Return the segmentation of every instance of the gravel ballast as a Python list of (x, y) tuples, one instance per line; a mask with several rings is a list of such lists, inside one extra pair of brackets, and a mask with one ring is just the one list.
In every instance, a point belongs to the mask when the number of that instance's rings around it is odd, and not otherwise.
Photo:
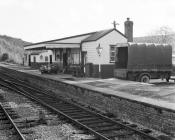
[[(54, 114), (43, 107), (35, 103), (23, 96), (16, 93), (3, 88), (4, 89), (0, 89), (0, 96), (5, 99), (0, 100), (1, 103), (6, 106), (10, 106), (18, 115), (20, 117), (13, 120), (16, 122), (25, 122), (25, 127), (21, 131), (27, 135), (23, 135), (28, 139), (43, 140), (76, 140), (87, 139), (91, 139), (94, 137), (92, 136), (87, 134), (83, 134), (83, 131), (76, 128), (70, 124), (67, 123), (62, 120), (59, 119), (59, 116)], [(40, 116), (41, 112), (44, 117), (45, 118), (44, 123), (39, 121)], [(4, 140), (6, 139), (6, 136), (4, 136)], [(2, 132), (0, 130), (0, 136)]]

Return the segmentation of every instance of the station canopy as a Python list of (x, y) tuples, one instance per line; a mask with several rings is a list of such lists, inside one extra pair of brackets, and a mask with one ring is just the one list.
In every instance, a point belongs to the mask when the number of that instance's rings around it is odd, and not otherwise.
[(27, 50), (43, 49), (52, 49), (67, 48), (80, 48), (80, 44), (78, 43), (44, 43), (42, 44), (38, 44), (30, 46), (28, 46), (24, 49)]

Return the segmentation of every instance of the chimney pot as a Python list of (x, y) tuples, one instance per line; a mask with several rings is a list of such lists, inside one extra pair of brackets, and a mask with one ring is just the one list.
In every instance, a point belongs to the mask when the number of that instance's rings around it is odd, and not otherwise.
[(128, 21), (131, 19), (128, 17), (127, 20)]

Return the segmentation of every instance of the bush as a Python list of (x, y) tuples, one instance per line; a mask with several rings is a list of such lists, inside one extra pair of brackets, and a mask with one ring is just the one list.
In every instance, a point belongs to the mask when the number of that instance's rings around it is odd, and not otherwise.
[(9, 59), (9, 55), (7, 53), (3, 53), (1, 59), (1, 61), (5, 61)]

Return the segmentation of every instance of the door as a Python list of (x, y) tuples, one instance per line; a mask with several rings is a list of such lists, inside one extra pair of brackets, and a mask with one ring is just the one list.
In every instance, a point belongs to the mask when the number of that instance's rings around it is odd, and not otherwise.
[(29, 55), (28, 58), (28, 65), (31, 66), (31, 55)]
[(67, 53), (63, 53), (63, 67), (66, 67), (67, 65)]
[(50, 64), (52, 64), (52, 55), (50, 55)]

